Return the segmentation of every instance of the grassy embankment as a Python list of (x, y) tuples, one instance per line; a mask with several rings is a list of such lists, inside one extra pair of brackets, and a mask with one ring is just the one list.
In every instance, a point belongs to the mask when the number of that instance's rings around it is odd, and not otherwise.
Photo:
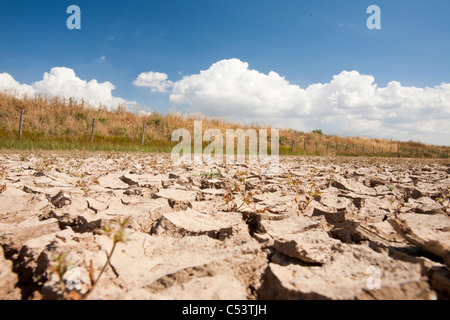
[[(221, 131), (225, 137), (226, 129), (271, 128), (257, 124), (245, 125), (216, 118), (208, 118), (197, 114), (189, 115), (172, 112), (161, 114), (157, 112), (142, 116), (122, 108), (109, 111), (106, 107), (94, 108), (82, 102), (55, 98), (49, 99), (40, 97), (20, 99), (5, 93), (0, 93), (0, 149), (37, 150), (77, 150), (100, 151), (149, 152), (170, 152), (177, 143), (169, 140), (173, 130), (183, 128), (193, 133), (194, 120), (202, 120), (203, 131), (213, 128)], [(415, 142), (406, 142), (358, 137), (342, 137), (317, 133), (309, 133), (293, 130), (280, 129), (280, 154), (347, 156), (359, 156), (448, 158), (448, 152), (450, 148), (427, 145)], [(21, 110), (24, 110), (22, 136), (19, 140), (19, 122)], [(96, 119), (94, 140), (90, 142), (93, 118)], [(141, 143), (143, 123), (146, 127), (143, 146)], [(270, 130), (268, 130), (268, 145), (270, 149)]]

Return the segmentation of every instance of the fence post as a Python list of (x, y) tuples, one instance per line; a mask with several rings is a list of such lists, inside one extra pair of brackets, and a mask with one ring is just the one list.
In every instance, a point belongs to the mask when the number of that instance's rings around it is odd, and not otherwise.
[(21, 109), (20, 119), (19, 128), (19, 140), (21, 140), (22, 134), (23, 117), (24, 112), (24, 111), (25, 110)]
[(327, 141), (326, 146), (326, 155), (328, 155), (328, 148), (329, 146)]
[(306, 155), (306, 138), (304, 141), (304, 151)]
[(291, 147), (292, 150), (292, 154), (294, 151), (294, 140), (292, 140), (292, 149)]
[(315, 151), (317, 155), (318, 149), (318, 144), (316, 140), (316, 145), (315, 143), (316, 146), (316, 148)]
[(90, 141), (93, 142), (95, 127), (95, 118), (93, 118), (92, 129)]
[(144, 122), (143, 127), (143, 129), (141, 141), (141, 145), (144, 145), (145, 132), (146, 128), (146, 124)]

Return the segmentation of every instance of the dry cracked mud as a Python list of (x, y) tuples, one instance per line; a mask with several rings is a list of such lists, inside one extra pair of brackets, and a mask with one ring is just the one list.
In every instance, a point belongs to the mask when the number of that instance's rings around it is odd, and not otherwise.
[(99, 231), (117, 216), (129, 217), (127, 243), (119, 243), (107, 269), (88, 299), (450, 299), (450, 220), (449, 216), (450, 166), (449, 161), (398, 159), (294, 157), (282, 157), (277, 174), (263, 175), (263, 167), (256, 164), (188, 164), (174, 165), (168, 155), (101, 153), (52, 154), (46, 153), (5, 153), (0, 155), (0, 299), (62, 299), (61, 286), (54, 268), (54, 257), (67, 252), (74, 265), (64, 276), (63, 281), (81, 294), (88, 289), (91, 260), (94, 273), (99, 274), (113, 241)]

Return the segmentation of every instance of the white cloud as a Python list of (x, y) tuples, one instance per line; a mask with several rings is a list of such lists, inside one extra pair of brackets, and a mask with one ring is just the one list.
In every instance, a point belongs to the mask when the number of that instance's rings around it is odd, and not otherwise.
[(59, 96), (57, 97), (72, 98), (78, 100), (82, 99), (88, 103), (94, 106), (104, 105), (110, 108), (114, 108), (121, 104), (129, 105), (136, 103), (112, 96), (112, 92), (116, 87), (108, 81), (101, 83), (94, 79), (88, 82), (79, 78), (72, 69), (61, 67), (56, 67), (51, 69), (50, 73), (45, 73), (42, 80), (29, 85), (21, 84), (16, 81), (7, 73), (0, 74), (0, 89), (10, 90), (21, 92), (30, 96), (37, 94), (52, 97)]
[(138, 113), (138, 114), (140, 117), (144, 117), (149, 116), (153, 114), (153, 112), (151, 111), (140, 110)]
[(197, 111), (213, 115), (234, 115), (251, 118), (268, 117), (277, 118), (286, 113), (291, 112), (308, 113), (308, 108), (304, 99), (304, 90), (294, 85), (290, 85), (289, 82), (275, 72), (271, 72), (267, 75), (248, 69), (248, 64), (237, 59), (218, 61), (207, 70), (195, 75), (187, 76), (175, 83), (170, 96), (170, 101), (176, 104), (189, 104)]
[(161, 92), (159, 93), (167, 92), (169, 88), (173, 87), (173, 82), (168, 80), (168, 76), (164, 73), (154, 72), (145, 72), (138, 75), (137, 79), (132, 83), (135, 85), (141, 87), (146, 87), (151, 88), (151, 92)]
[(180, 105), (189, 105), (194, 112), (200, 112), (212, 116), (226, 116), (231, 118), (292, 128), (306, 131), (319, 128), (328, 133), (344, 135), (365, 135), (373, 137), (390, 138), (406, 140), (417, 140), (429, 143), (450, 145), (450, 84), (445, 83), (432, 88), (403, 87), (399, 82), (393, 81), (383, 88), (378, 87), (373, 76), (363, 75), (356, 71), (344, 71), (334, 76), (330, 82), (322, 84), (313, 84), (304, 89), (294, 85), (273, 71), (265, 74), (249, 69), (248, 64), (237, 59), (216, 62), (207, 70), (188, 76), (174, 83), (170, 98), (171, 102)]
[(7, 73), (1, 73), (0, 76), (0, 90), (5, 90), (12, 93), (17, 96), (22, 97), (26, 95), (33, 95), (34, 91), (33, 87), (25, 84), (21, 84), (15, 80), (12, 76)]

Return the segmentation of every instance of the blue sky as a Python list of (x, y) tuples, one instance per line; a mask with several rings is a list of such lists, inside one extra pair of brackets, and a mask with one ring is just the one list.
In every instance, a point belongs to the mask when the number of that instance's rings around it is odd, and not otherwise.
[[(310, 0), (304, 1), (236, 1), (232, 0), (220, 1), (98, 1), (73, 0), (69, 1), (43, 1), (1, 0), (0, 5), (0, 73), (9, 73), (18, 83), (29, 84), (42, 80), (43, 74), (55, 67), (71, 68), (80, 79), (89, 81), (95, 79), (101, 83), (108, 81), (115, 85), (113, 95), (164, 112), (173, 106), (181, 110), (196, 110), (208, 113), (208, 108), (196, 108), (194, 99), (179, 99), (182, 103), (170, 98), (171, 92), (152, 92), (149, 88), (132, 85), (140, 73), (153, 71), (167, 74), (169, 80), (174, 84), (185, 76), (199, 74), (201, 70), (207, 70), (216, 62), (229, 59), (237, 59), (248, 64), (248, 69), (266, 75), (273, 70), (291, 84), (305, 89), (312, 84), (329, 82), (343, 71), (355, 70), (362, 75), (372, 75), (378, 87), (385, 87), (392, 81), (399, 81), (403, 87), (431, 87), (450, 82), (450, 2), (446, 0), (418, 1), (349, 0), (341, 1)], [(370, 30), (366, 27), (367, 7), (373, 3), (381, 8), (381, 30)], [(67, 30), (67, 7), (74, 4), (81, 8), (81, 30)], [(340, 130), (338, 125), (326, 127), (326, 121), (321, 123), (329, 133), (377, 136), (377, 132)], [(449, 140), (436, 133), (427, 137), (426, 130), (413, 136), (416, 140), (430, 141), (438, 139), (440, 144), (450, 144)], [(406, 127), (403, 133), (391, 131), (392, 138), (408, 139)], [(268, 122), (290, 126), (294, 125), (267, 116)], [(253, 121), (257, 117), (244, 114), (240, 118)], [(211, 115), (227, 115), (226, 112), (211, 112)], [(310, 129), (308, 125), (303, 124), (295, 129)], [(447, 95), (443, 94), (444, 106), (448, 106)], [(436, 119), (442, 120), (442, 111)], [(267, 118), (261, 114), (261, 123)]]

